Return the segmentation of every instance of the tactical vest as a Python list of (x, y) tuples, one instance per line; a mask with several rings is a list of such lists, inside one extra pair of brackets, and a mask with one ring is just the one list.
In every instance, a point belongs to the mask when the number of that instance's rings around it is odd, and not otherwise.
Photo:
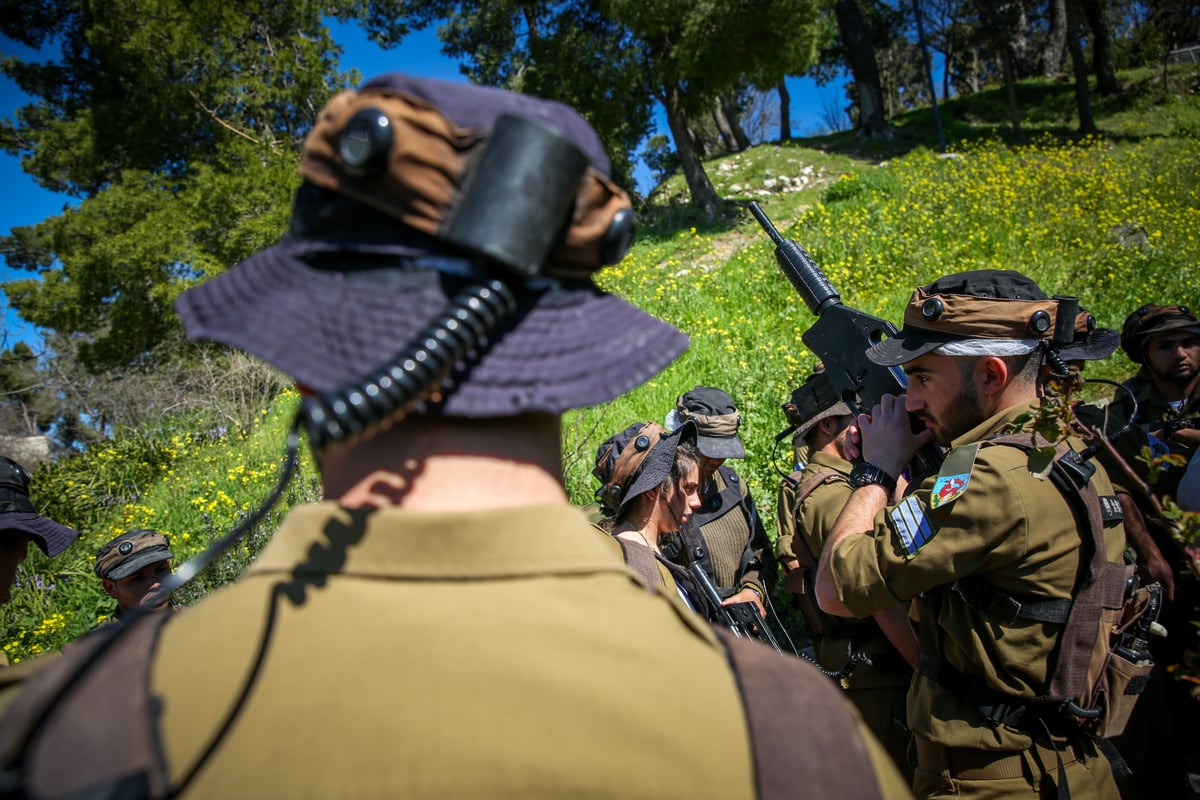
[(788, 589), (798, 597), (802, 613), (811, 636), (815, 637), (835, 635), (832, 633), (846, 622), (855, 623), (825, 613), (819, 607), (815, 599), (815, 577), (820, 554), (813, 554), (799, 530), (799, 513), (801, 505), (817, 488), (832, 482), (849, 483), (846, 477), (834, 471), (818, 472), (801, 483), (802, 471), (795, 471), (787, 478), (796, 488), (796, 495), (790, 511), (796, 531), (793, 539), (792, 550), (800, 566), (791, 573), (798, 577), (789, 581)]
[[(1116, 497), (1100, 497), (1089, 479), (1088, 466), (1066, 444), (1058, 443), (1048, 477), (1070, 505), (1081, 538), (1079, 575), (1071, 599), (1048, 599), (1011, 594), (992, 585), (985, 576), (972, 576), (958, 580), (948, 588), (972, 607), (1001, 624), (1029, 620), (1062, 626), (1050, 681), (1043, 694), (1031, 699), (1014, 697), (990, 688), (982, 679), (962, 673), (940, 657), (942, 646), (937, 624), (940, 593), (932, 592), (917, 600), (921, 605), (918, 637), (922, 648), (918, 670), (977, 711), (992, 725), (1004, 724), (1034, 734), (1050, 728), (1083, 732), (1099, 740), (1121, 733), (1137, 698), (1145, 686), (1154, 665), (1146, 651), (1131, 659), (1117, 647), (1120, 637), (1142, 621), (1151, 605), (1158, 584), (1133, 591), (1135, 567), (1107, 561), (1103, 531), (1104, 522), (1121, 519), (1121, 509)], [(982, 444), (1015, 447), (1027, 452), (1051, 447), (1044, 439), (1021, 435), (999, 437)]]
[[(785, 585), (797, 598), (810, 635), (815, 641), (824, 638), (849, 640), (849, 660), (838, 672), (827, 672), (822, 664), (820, 668), (836, 681), (846, 678), (862, 663), (867, 663), (881, 672), (906, 677), (911, 677), (911, 667), (895, 650), (873, 618), (849, 618), (830, 615), (821, 610), (815, 599), (816, 571), (820, 554), (813, 554), (799, 530), (799, 514), (802, 503), (818, 488), (832, 482), (848, 483), (848, 477), (834, 471), (821, 471), (801, 481), (802, 470), (797, 470), (786, 478), (795, 487), (796, 495), (790, 511), (796, 529), (792, 549), (799, 566), (789, 573)], [(874, 641), (887, 642), (886, 649), (868, 655), (864, 647)]]

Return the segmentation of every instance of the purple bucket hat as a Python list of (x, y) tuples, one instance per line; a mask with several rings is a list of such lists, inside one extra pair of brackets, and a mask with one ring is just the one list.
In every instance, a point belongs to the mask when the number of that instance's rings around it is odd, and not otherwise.
[[(297, 194), (291, 233), (279, 243), (181, 295), (175, 303), (189, 338), (212, 340), (247, 351), (287, 373), (301, 386), (319, 393), (333, 392), (365, 377), (403, 350), (469, 281), (454, 266), (467, 263), (462, 253), (380, 211), (305, 182)], [(656, 375), (688, 347), (686, 335), (599, 288), (587, 277), (539, 278), (515, 289), (519, 310), (484, 345), (454, 370), (443, 387), (441, 404), (425, 411), (464, 417), (503, 416), (534, 412), (555, 413), (611, 400)], [(610, 164), (596, 133), (580, 115), (560, 103), (494, 89), (390, 73), (366, 83), (359, 92), (385, 91), (424, 101), (460, 129), (486, 135), (501, 114), (529, 118), (569, 139), (588, 159), (590, 169), (607, 177)], [(307, 222), (340, 214), (346, 219), (318, 230)], [(380, 268), (379, 257), (391, 258)]]
[(30, 475), (19, 463), (0, 455), (0, 532), (15, 531), (28, 535), (47, 556), (57, 556), (79, 537), (78, 532), (38, 514), (29, 497)]

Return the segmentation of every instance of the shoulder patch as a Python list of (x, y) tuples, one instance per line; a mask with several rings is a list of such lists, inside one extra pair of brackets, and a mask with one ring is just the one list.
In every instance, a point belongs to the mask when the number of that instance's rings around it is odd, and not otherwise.
[(932, 488), (930, 498), (930, 508), (936, 508), (948, 504), (964, 494), (967, 490), (976, 456), (980, 447), (977, 443), (953, 449), (944, 461)]
[(924, 505), (917, 495), (909, 495), (893, 508), (889, 514), (904, 553), (909, 558), (915, 556), (922, 546), (933, 538), (934, 530), (926, 517)]
[(1147, 434), (1148, 442), (1152, 457), (1160, 458), (1171, 453), (1170, 448), (1167, 443), (1151, 434)]

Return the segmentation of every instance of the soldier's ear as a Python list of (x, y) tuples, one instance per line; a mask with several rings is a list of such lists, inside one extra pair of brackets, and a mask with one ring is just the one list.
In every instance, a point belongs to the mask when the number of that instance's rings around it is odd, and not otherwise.
[(850, 418), (846, 416), (833, 415), (823, 418), (817, 422), (817, 426), (823, 435), (830, 438), (836, 437), (848, 424)]
[(106, 579), (102, 580), (103, 588), (110, 598), (117, 599), (116, 589), (116, 585), (114, 581)]
[(1007, 386), (1013, 374), (1009, 364), (1002, 358), (995, 356), (984, 356), (977, 359), (971, 374), (981, 395), (988, 396), (1002, 392)]

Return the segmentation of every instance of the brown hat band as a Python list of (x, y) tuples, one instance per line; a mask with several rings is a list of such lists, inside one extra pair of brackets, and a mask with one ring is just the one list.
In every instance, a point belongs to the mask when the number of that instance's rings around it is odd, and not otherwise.
[[(665, 429), (656, 423), (650, 422), (640, 428), (618, 457), (609, 480), (603, 485), (606, 493), (613, 487), (619, 487), (620, 495), (614, 505), (619, 505), (624, 493), (631, 485), (645, 459), (665, 434)], [(643, 446), (639, 442), (644, 436), (648, 442)]]
[(948, 294), (927, 294), (923, 288), (918, 287), (905, 310), (903, 325), (950, 336), (966, 338), (1049, 339), (1053, 338), (1058, 303), (1054, 300), (1021, 300), (977, 297), (972, 295)]
[(696, 423), (699, 433), (706, 436), (732, 436), (737, 434), (741, 420), (740, 414), (734, 413), (719, 415), (709, 415), (697, 414), (686, 407), (683, 402), (684, 395), (679, 396), (676, 410), (678, 419), (682, 422), (691, 420)]
[[(459, 192), (475, 158), (487, 141), (488, 131), (458, 128), (426, 99), (385, 88), (372, 88), (362, 92), (346, 91), (334, 97), (322, 111), (306, 141), (300, 171), (305, 180), (376, 209), (414, 229), (436, 237), (444, 220), (452, 216)], [(547, 260), (547, 273), (561, 277), (586, 278), (603, 266), (602, 246), (617, 212), (632, 208), (627, 194), (599, 172), (589, 167), (576, 195), (571, 224)], [(386, 170), (378, 174), (356, 175), (346, 168), (340, 153), (341, 135), (357, 112), (374, 109), (387, 116), (393, 136)]]

